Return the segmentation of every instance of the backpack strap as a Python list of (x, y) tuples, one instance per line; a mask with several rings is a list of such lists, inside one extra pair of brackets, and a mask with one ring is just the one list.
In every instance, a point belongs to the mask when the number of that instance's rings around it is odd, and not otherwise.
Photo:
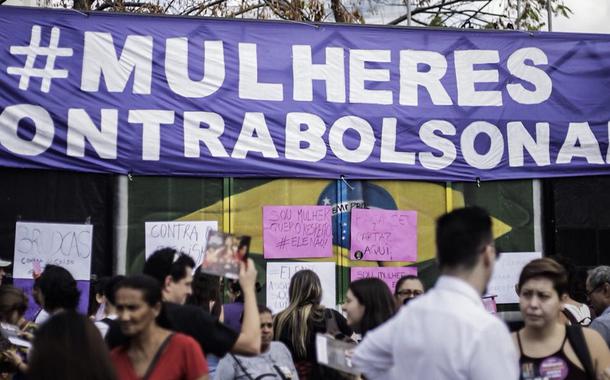
[(579, 322), (571, 312), (567, 309), (563, 308), (564, 309), (561, 309), (562, 314), (566, 317), (569, 322), (570, 325), (577, 325), (581, 324)]
[(232, 353), (228, 354), (231, 356), (240, 368), (246, 377), (251, 380), (254, 380), (245, 367), (237, 357)]
[(583, 331), (583, 329), (580, 325), (576, 324), (577, 325), (566, 326), (566, 332), (568, 340), (576, 355), (583, 366), (587, 375), (589, 379), (596, 379), (595, 371), (590, 353)]

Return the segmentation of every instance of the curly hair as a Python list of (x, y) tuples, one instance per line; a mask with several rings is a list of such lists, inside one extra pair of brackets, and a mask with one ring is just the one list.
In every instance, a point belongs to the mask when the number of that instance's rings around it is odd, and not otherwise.
[(45, 268), (40, 277), (37, 284), (43, 296), (43, 308), (48, 312), (52, 312), (59, 309), (71, 310), (75, 310), (79, 304), (80, 294), (76, 281), (70, 273), (65, 268), (58, 266), (49, 264)]

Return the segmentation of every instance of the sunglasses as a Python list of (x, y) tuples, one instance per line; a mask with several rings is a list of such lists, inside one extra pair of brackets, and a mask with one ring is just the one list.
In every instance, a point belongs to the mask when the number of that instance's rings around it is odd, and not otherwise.
[(418, 296), (423, 294), (423, 291), (421, 290), (415, 290), (406, 289), (402, 290), (397, 291), (397, 295), (402, 296)]

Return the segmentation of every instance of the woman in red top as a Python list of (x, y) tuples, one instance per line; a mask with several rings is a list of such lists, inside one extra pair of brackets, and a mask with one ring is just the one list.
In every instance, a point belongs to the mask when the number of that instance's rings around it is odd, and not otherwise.
[(124, 334), (130, 338), (128, 343), (114, 349), (110, 354), (117, 371), (119, 380), (207, 380), (208, 369), (207, 364), (201, 349), (194, 339), (186, 335), (170, 331), (168, 322), (164, 315), (163, 311), (161, 287), (155, 279), (144, 275), (129, 276), (119, 283), (115, 291), (116, 306), (119, 323)]

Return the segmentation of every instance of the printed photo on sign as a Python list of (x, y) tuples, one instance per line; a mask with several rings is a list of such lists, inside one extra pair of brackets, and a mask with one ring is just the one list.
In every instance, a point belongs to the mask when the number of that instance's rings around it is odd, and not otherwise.
[(218, 223), (215, 221), (158, 221), (154, 222), (145, 222), (145, 244), (146, 258), (159, 249), (170, 247), (188, 255), (195, 261), (196, 268), (202, 263), (205, 256), (208, 232), (218, 230)]
[(248, 236), (237, 236), (216, 231), (209, 231), (208, 235), (206, 253), (201, 268), (202, 272), (232, 279), (239, 279), (240, 262), (247, 260), (251, 238)]

